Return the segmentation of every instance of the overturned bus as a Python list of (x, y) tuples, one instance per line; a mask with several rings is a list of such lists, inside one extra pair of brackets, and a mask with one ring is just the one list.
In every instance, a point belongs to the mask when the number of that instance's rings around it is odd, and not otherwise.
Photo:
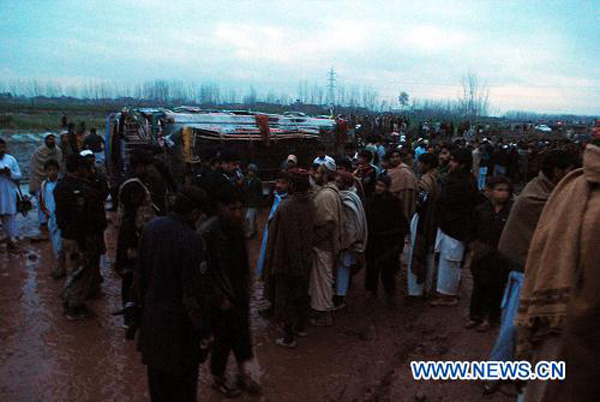
[(113, 183), (118, 181), (128, 169), (128, 161), (132, 150), (141, 146), (145, 147), (152, 146), (163, 151), (162, 156), (177, 180), (182, 183), (195, 171), (194, 166), (200, 162), (200, 155), (203, 148), (233, 149), (240, 154), (242, 166), (255, 162), (259, 167), (261, 176), (267, 180), (272, 179), (280, 169), (281, 164), (289, 154), (296, 154), (301, 166), (309, 166), (318, 144), (324, 144), (327, 148), (332, 149), (346, 138), (346, 122), (340, 118), (336, 119), (310, 117), (298, 112), (289, 112), (281, 115), (247, 111), (208, 110), (191, 107), (180, 107), (172, 110), (161, 108), (124, 109), (120, 112), (108, 114), (106, 118), (106, 164), (108, 173)]

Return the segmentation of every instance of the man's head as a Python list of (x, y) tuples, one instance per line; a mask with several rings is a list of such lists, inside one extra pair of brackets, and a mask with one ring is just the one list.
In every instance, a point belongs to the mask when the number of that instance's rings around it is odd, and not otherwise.
[(389, 191), (389, 189), (391, 185), (391, 178), (385, 174), (380, 174), (377, 179), (375, 187), (375, 193), (378, 194), (382, 194)]
[(369, 165), (371, 162), (373, 158), (373, 155), (371, 151), (367, 150), (364, 150), (360, 152), (358, 160), (360, 165)]
[(258, 167), (256, 164), (252, 163), (251, 162), (248, 166), (247, 171), (248, 169), (248, 176), (251, 178), (257, 177), (256, 176), (258, 172)]
[(69, 145), (70, 135), (71, 134), (65, 133), (60, 135), (60, 141), (61, 145), (65, 150), (65, 147)]
[(200, 159), (202, 164), (207, 168), (211, 166), (215, 163), (215, 161), (217, 154), (217, 149), (213, 147), (205, 147), (207, 148), (202, 148), (200, 151)]
[(48, 134), (44, 139), (45, 144), (48, 148), (53, 149), (56, 147), (56, 138), (54, 134)]
[(468, 172), (471, 170), (473, 161), (471, 151), (463, 148), (457, 148), (452, 151), (450, 160), (448, 165), (449, 167), (449, 171), (453, 173), (464, 172)]
[(427, 153), (423, 153), (419, 158), (418, 166), (419, 170), (419, 172), (424, 174), (433, 169), (437, 168), (439, 162), (438, 157), (437, 157), (433, 154)]
[(208, 204), (208, 199), (204, 191), (195, 186), (184, 186), (179, 189), (176, 195), (173, 207), (173, 212), (181, 216), (184, 216), (191, 224), (195, 224), (205, 212)]
[(91, 128), (90, 131), (90, 135), (96, 135), (97, 133), (97, 129), (95, 128)]
[(88, 164), (91, 170), (95, 167), (96, 160), (95, 155), (91, 150), (84, 150), (80, 152), (80, 156), (84, 158), (84, 159)]
[(335, 162), (327, 161), (319, 166), (314, 176), (316, 184), (322, 186), (326, 184), (335, 180), (335, 176), (337, 169)]
[(277, 177), (275, 183), (275, 192), (282, 194), (287, 193), (289, 188), (290, 183), (288, 174), (281, 172)]
[(488, 179), (486, 185), (486, 194), (491, 201), (495, 204), (503, 204), (507, 202), (512, 195), (512, 185), (511, 180), (504, 176), (496, 176)]
[(399, 166), (402, 161), (402, 156), (400, 151), (396, 149), (394, 149), (394, 150), (390, 152), (389, 162), (390, 168), (394, 168), (398, 166)]
[(341, 190), (347, 190), (354, 186), (354, 177), (351, 173), (344, 171), (338, 171), (335, 178), (335, 179), (337, 187)]
[(541, 170), (546, 177), (556, 184), (568, 173), (576, 167), (577, 162), (572, 155), (562, 150), (552, 150), (543, 158)]
[(223, 186), (217, 193), (217, 201), (219, 217), (228, 223), (235, 226), (243, 226), (243, 198), (241, 192), (236, 187), (230, 186)]
[(449, 143), (445, 143), (447, 144), (443, 144), (440, 148), (439, 159), (439, 165), (444, 167), (449, 165), (450, 160), (452, 151), (455, 149), (454, 145)]
[(337, 171), (340, 172), (340, 171), (345, 172), (351, 172), (352, 170), (352, 166), (351, 162), (346, 159), (339, 159), (337, 160), (336, 161)]
[(66, 170), (69, 175), (82, 179), (88, 177), (91, 171), (88, 161), (83, 157), (78, 154), (72, 154), (67, 157), (66, 164)]
[(239, 167), (240, 162), (241, 158), (237, 152), (227, 149), (221, 150), (221, 158), (220, 156), (221, 164), (221, 168), (225, 173), (230, 174), (234, 173)]
[(290, 179), (290, 190), (295, 194), (302, 194), (307, 193), (310, 189), (310, 179), (309, 181), (310, 176), (309, 172), (303, 169), (295, 168), (290, 171), (289, 177)]
[(58, 161), (57, 161), (53, 159), (49, 159), (44, 165), (44, 170), (48, 178), (52, 181), (56, 181), (58, 178), (58, 176), (60, 168)]
[(288, 170), (294, 169), (298, 164), (298, 160), (296, 156), (292, 154), (288, 155), (288, 156), (286, 160)]
[(3, 158), (5, 155), (7, 150), (6, 143), (3, 139), (0, 139), (0, 158)]

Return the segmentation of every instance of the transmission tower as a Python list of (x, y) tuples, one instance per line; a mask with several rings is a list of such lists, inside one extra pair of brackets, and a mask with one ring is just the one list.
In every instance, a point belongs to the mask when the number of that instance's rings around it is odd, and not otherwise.
[(332, 115), (335, 103), (335, 99), (336, 79), (336, 72), (335, 72), (333, 67), (332, 67), (328, 74), (327, 82), (328, 98), (328, 102)]

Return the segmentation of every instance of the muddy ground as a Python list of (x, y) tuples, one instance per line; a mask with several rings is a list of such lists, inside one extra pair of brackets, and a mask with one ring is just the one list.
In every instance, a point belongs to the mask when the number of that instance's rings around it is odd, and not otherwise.
[[(482, 384), (474, 382), (415, 382), (410, 375), (409, 361), (414, 360), (485, 360), (494, 342), (496, 331), (481, 334), (463, 329), (468, 303), (470, 277), (465, 275), (461, 302), (458, 307), (432, 308), (420, 303), (411, 304), (401, 299), (397, 311), (390, 311), (382, 301), (367, 300), (362, 289), (362, 274), (353, 278), (347, 308), (337, 313), (335, 326), (326, 328), (309, 327), (309, 336), (301, 339), (296, 350), (283, 349), (273, 344), (274, 335), (269, 323), (256, 313), (260, 283), (255, 288), (252, 318), (256, 357), (253, 373), (264, 385), (264, 395), (255, 399), (244, 395), (238, 400), (296, 401), (514, 401), (517, 397), (510, 386), (491, 397), (482, 396)], [(148, 401), (145, 371), (132, 341), (125, 340), (120, 318), (110, 314), (120, 307), (120, 279), (110, 268), (110, 261), (103, 269), (103, 297), (90, 303), (97, 316), (87, 321), (71, 322), (63, 318), (59, 296), (62, 283), (51, 280), (50, 275), (54, 262), (49, 241), (38, 241), (34, 213), (26, 219), (20, 216), (19, 221), (23, 235), (23, 255), (11, 257), (0, 244), (0, 401)], [(210, 389), (208, 369), (203, 365), (199, 380), (199, 401), (219, 401), (223, 398)], [(256, 260), (259, 238), (249, 242), (252, 259)], [(113, 244), (116, 235), (111, 227), (107, 232), (107, 239)], [(403, 269), (397, 279), (401, 285), (405, 274)], [(109, 261), (114, 254), (112, 247), (109, 251)]]

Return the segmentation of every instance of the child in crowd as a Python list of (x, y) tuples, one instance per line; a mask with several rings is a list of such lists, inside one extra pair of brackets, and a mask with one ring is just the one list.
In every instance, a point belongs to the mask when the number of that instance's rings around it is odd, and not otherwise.
[(473, 251), (473, 261), (471, 267), (473, 278), (473, 287), (470, 308), (470, 318), (465, 328), (474, 328), (481, 333), (487, 331), (491, 325), (499, 322), (501, 310), (501, 302), (508, 274), (508, 268), (504, 259), (498, 251), (498, 243), (512, 206), (512, 186), (510, 180), (504, 176), (497, 176), (489, 179), (486, 188), (486, 193), (488, 200), (475, 208), (472, 222), (473, 226), (473, 241), (470, 246)]
[(262, 206), (263, 196), (262, 182), (257, 175), (258, 171), (258, 166), (252, 163), (248, 165), (248, 172), (243, 184), (246, 208), (247, 208), (245, 217), (247, 230), (246, 237), (251, 238), (257, 235), (256, 221), (259, 211)]
[(47, 179), (42, 182), (40, 191), (41, 197), (40, 201), (41, 207), (48, 220), (48, 229), (53, 249), (54, 256), (57, 260), (57, 267), (52, 271), (51, 275), (53, 279), (61, 279), (66, 275), (65, 266), (65, 256), (62, 247), (61, 233), (56, 221), (55, 207), (54, 190), (58, 182), (58, 178), (60, 167), (58, 161), (51, 159), (45, 163), (44, 167)]

